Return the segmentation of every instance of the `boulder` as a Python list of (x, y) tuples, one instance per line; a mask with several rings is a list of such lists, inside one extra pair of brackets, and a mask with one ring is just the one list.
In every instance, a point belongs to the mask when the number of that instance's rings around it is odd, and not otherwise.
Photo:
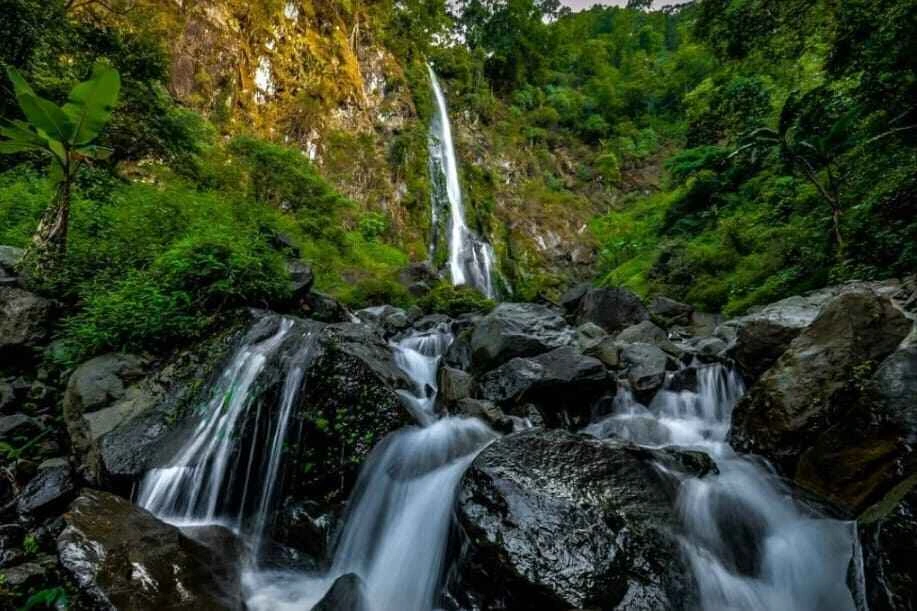
[(349, 320), (349, 316), (345, 307), (332, 297), (316, 291), (312, 291), (301, 299), (300, 305), (303, 315), (317, 321), (329, 323), (335, 323), (344, 322)]
[(29, 360), (35, 357), (49, 337), (53, 310), (52, 302), (26, 290), (7, 286), (0, 286), (0, 364), (21, 364), (21, 359)]
[(585, 424), (591, 416), (592, 402), (604, 393), (610, 386), (605, 368), (599, 360), (579, 354), (573, 347), (565, 346), (535, 357), (527, 358), (515, 358), (481, 377), (479, 381), (479, 397), (502, 406), (517, 415), (521, 415), (519, 408), (529, 403), (537, 405), (551, 427), (573, 423)]
[(0, 439), (16, 445), (22, 445), (41, 432), (43, 428), (39, 421), (24, 414), (18, 413), (12, 415), (0, 417)]
[(722, 338), (715, 336), (705, 336), (693, 338), (679, 345), (690, 357), (695, 358), (704, 363), (710, 363), (724, 360), (726, 357), (727, 343)]
[(161, 521), (148, 512), (115, 495), (99, 491), (86, 490), (70, 507), (64, 517), (65, 527), (57, 542), (60, 564), (78, 588), (73, 608), (118, 609), (122, 610), (175, 609), (215, 610), (241, 607), (240, 559), (226, 549), (212, 550), (182, 534), (179, 529)]
[(388, 305), (379, 306), (362, 309), (355, 312), (355, 316), (362, 321), (368, 324), (372, 324), (378, 326), (383, 332), (386, 337), (392, 336), (401, 331), (403, 331), (409, 326), (409, 322), (407, 314), (403, 309)]
[(917, 438), (917, 345), (895, 351), (880, 366), (850, 410), (833, 425), (820, 434), (814, 444), (801, 455), (795, 478), (798, 483), (854, 513), (858, 513), (877, 501), (909, 474), (917, 472), (917, 454), (913, 451)]
[(502, 303), (477, 323), (469, 340), (475, 368), (479, 370), (487, 370), (517, 357), (535, 356), (574, 342), (574, 332), (557, 312), (544, 305), (529, 303)]
[(760, 454), (774, 462), (787, 474), (793, 474), (801, 452), (815, 443), (817, 437), (841, 420), (857, 396), (856, 388), (877, 364), (887, 357), (910, 332), (913, 323), (887, 299), (869, 290), (842, 293), (826, 304), (812, 324), (794, 340), (773, 366), (757, 382), (735, 408), (730, 438), (736, 449)]
[(593, 323), (587, 322), (576, 328), (576, 344), (583, 350), (608, 336), (604, 329)]
[(20, 515), (36, 518), (42, 518), (62, 510), (75, 496), (77, 489), (72, 470), (68, 463), (57, 461), (49, 461), (40, 465), (37, 475), (21, 490), (17, 500), (17, 510)]
[(370, 611), (370, 606), (365, 593), (365, 587), (362, 580), (355, 573), (347, 573), (337, 578), (328, 591), (318, 603), (312, 607), (312, 611)]
[(656, 463), (700, 477), (715, 468), (707, 455), (669, 450), (649, 450), (621, 442), (595, 440), (559, 430), (545, 431), (536, 429), (507, 436), (492, 443), (480, 453), (462, 479), (458, 515), (467, 540), (458, 576), (449, 589), (465, 608), (566, 610), (570, 609), (623, 610), (692, 609), (696, 604), (690, 569), (683, 563), (674, 534), (678, 520), (672, 505), (677, 484), (662, 475)]
[(302, 552), (317, 566), (330, 557), (336, 520), (332, 512), (313, 501), (286, 498), (278, 511), (271, 530), (271, 537), (274, 541)]
[(18, 404), (15, 391), (12, 384), (6, 381), (0, 380), (0, 414), (10, 414), (18, 408)]
[(294, 303), (298, 303), (303, 299), (307, 297), (314, 283), (314, 274), (312, 268), (305, 263), (297, 259), (291, 259), (286, 262), (286, 269), (290, 277), (291, 287), (291, 297)]
[(16, 267), (24, 254), (24, 250), (20, 248), (4, 245), (0, 245), (0, 276), (4, 272), (9, 276), (14, 276), (16, 273)]
[(617, 369), (621, 364), (620, 357), (621, 345), (616, 342), (614, 338), (607, 336), (591, 344), (584, 349), (584, 354), (599, 359), (608, 369)]
[(558, 304), (564, 309), (567, 314), (572, 315), (576, 312), (583, 298), (592, 287), (591, 283), (580, 283), (567, 290), (561, 297)]
[(616, 341), (623, 344), (636, 343), (642, 343), (655, 345), (667, 353), (675, 357), (680, 357), (684, 351), (677, 347), (669, 340), (665, 331), (650, 321), (646, 320), (626, 328), (617, 335)]
[(456, 406), (457, 413), (470, 417), (478, 418), (484, 421), (495, 430), (502, 433), (508, 433), (513, 431), (516, 427), (516, 420), (520, 418), (511, 416), (506, 416), (501, 408), (492, 402), (478, 399), (466, 398), (458, 402)]
[(596, 324), (612, 334), (618, 333), (625, 328), (651, 318), (649, 312), (638, 297), (634, 293), (622, 288), (592, 288), (587, 291), (579, 303), (576, 312), (576, 324), (591, 322)]
[(662, 350), (654, 345), (643, 343), (626, 344), (622, 349), (620, 355), (621, 363), (626, 369), (626, 376), (635, 397), (644, 404), (648, 404), (665, 382), (668, 358)]
[(692, 306), (674, 300), (664, 296), (657, 295), (652, 298), (648, 307), (649, 312), (653, 318), (667, 325), (681, 325), (685, 326), (691, 324), (691, 316), (694, 311)]
[(440, 368), (438, 375), (438, 399), (447, 407), (451, 406), (462, 400), (470, 397), (472, 392), (473, 383), (473, 379), (471, 375), (459, 369), (445, 366)]
[(917, 547), (914, 543), (917, 539), (917, 477), (912, 476), (911, 480), (902, 485), (883, 502), (867, 511), (859, 520), (858, 529), (862, 545), (866, 595), (869, 611), (913, 611), (916, 607), (914, 594), (917, 590)]
[[(51, 555), (41, 554), (36, 557), (32, 558), (27, 561), (3, 569), (4, 581), (4, 588), (12, 592), (26, 592), (38, 590), (53, 580), (57, 570), (57, 559)], [(4, 601), (0, 592), (0, 604)]]

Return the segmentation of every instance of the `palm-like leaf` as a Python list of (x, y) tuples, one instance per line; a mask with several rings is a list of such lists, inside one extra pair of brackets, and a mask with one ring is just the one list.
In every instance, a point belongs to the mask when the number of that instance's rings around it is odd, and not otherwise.
[(73, 146), (80, 146), (89, 143), (99, 135), (110, 117), (120, 90), (120, 76), (116, 70), (102, 63), (98, 63), (94, 66), (92, 78), (74, 87), (70, 94), (68, 103), (62, 108), (72, 125), (72, 132), (68, 140)]

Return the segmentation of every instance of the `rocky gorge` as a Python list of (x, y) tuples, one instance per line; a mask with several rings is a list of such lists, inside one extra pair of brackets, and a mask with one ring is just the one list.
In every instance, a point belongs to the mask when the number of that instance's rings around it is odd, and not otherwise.
[[(855, 525), (837, 586), (850, 609), (908, 609), (912, 603), (915, 391), (915, 283), (911, 280), (846, 284), (783, 300), (736, 319), (716, 320), (663, 297), (645, 304), (628, 290), (576, 286), (558, 303), (501, 303), (488, 312), (468, 312), (454, 317), (386, 306), (310, 319), (307, 304), (320, 296), (305, 292), (301, 304), (282, 312), (239, 310), (210, 338), (164, 359), (122, 353), (99, 356), (68, 371), (47, 371), (39, 363), (55, 346), (48, 333), (56, 305), (9, 282), (0, 289), (4, 461), (0, 531), (3, 604), (9, 607), (40, 583), (59, 583), (75, 608), (310, 608), (288, 590), (266, 604), (252, 588), (254, 574), (329, 575), (313, 604), (316, 609), (392, 608), (370, 574), (353, 568), (333, 580), (366, 485), (363, 481), (386, 447), (396, 451), (403, 436), (447, 425), (464, 431), (430, 456), (416, 449), (385, 469), (393, 484), (455, 468), (453, 494), (446, 488), (440, 529), (416, 544), (443, 548), (431, 575), (428, 605), (458, 609), (710, 609), (697, 552), (723, 554), (726, 569), (742, 579), (765, 579), (767, 520), (723, 499), (713, 525), (723, 537), (695, 538), (685, 491), (730, 475), (734, 458), (710, 449), (725, 441), (772, 464), (779, 500), (807, 519)], [(224, 475), (210, 471), (211, 520), (177, 520), (175, 511), (145, 501), (150, 474), (169, 467), (210, 414), (232, 411), (239, 401), (239, 419), (225, 435)], [(692, 437), (679, 432), (666, 401), (696, 397), (699, 405), (710, 388), (728, 389), (738, 400)], [(224, 381), (240, 354), (261, 354), (251, 376)], [(190, 508), (190, 489), (169, 501)]]

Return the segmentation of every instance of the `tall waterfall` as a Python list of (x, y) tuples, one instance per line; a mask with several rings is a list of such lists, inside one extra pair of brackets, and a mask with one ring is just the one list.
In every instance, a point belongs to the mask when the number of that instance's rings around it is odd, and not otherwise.
[(726, 442), (732, 410), (745, 389), (738, 375), (718, 364), (699, 368), (696, 391), (661, 390), (647, 408), (636, 402), (625, 388), (618, 392), (613, 413), (606, 419), (585, 429), (597, 437), (617, 436), (648, 447), (679, 446), (703, 451), (714, 459), (720, 475), (701, 479), (687, 478), (680, 484), (677, 507), (684, 529), (681, 543), (698, 584), (702, 609), (740, 611), (852, 611), (857, 608), (847, 585), (848, 570), (857, 550), (856, 523), (825, 518), (793, 499), (790, 491), (764, 462), (736, 454)]
[[(429, 138), (429, 153), (432, 188), (432, 224), (436, 233), (440, 220), (439, 215), (441, 210), (448, 210), (448, 267), (453, 285), (470, 285), (491, 298), (495, 297), (495, 289), (493, 280), (494, 254), (492, 246), (469, 229), (466, 222), (452, 133), (445, 97), (433, 68), (427, 65), (436, 104), (436, 112), (431, 123)], [(438, 242), (434, 233), (433, 247)]]
[(254, 611), (298, 611), (315, 605), (339, 577), (353, 572), (363, 580), (366, 596), (373, 611), (430, 611), (437, 605), (446, 567), (447, 544), (457, 490), (463, 474), (480, 449), (497, 436), (484, 423), (474, 418), (440, 417), (434, 412), (438, 363), (453, 338), (447, 329), (438, 328), (409, 335), (394, 346), (396, 361), (413, 382), (413, 389), (403, 391), (406, 405), (421, 425), (406, 427), (390, 435), (374, 449), (364, 465), (348, 505), (348, 509), (329, 570), (320, 574), (305, 574), (286, 571), (252, 571), (246, 576), (247, 606)]

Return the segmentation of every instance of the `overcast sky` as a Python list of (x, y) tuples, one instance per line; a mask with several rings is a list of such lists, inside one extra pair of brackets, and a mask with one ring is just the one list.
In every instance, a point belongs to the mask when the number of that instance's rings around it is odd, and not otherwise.
[[(596, 4), (623, 6), (627, 4), (627, 0), (561, 0), (562, 4), (577, 10), (588, 8)], [(688, 0), (656, 0), (653, 7), (656, 8), (666, 5), (680, 4)]]

